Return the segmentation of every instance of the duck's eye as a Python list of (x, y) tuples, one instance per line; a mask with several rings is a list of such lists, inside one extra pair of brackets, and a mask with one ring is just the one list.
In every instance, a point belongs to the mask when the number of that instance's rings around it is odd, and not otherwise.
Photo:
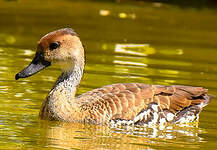
[(58, 42), (52, 42), (54, 43), (50, 43), (49, 47), (51, 51), (57, 49), (60, 45), (60, 43)]

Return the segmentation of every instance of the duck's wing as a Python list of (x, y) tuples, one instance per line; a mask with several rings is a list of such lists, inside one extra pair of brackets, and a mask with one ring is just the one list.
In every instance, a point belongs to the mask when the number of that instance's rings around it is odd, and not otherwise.
[[(88, 116), (89, 116), (88, 120), (95, 123), (100, 123), (118, 119), (121, 120), (134, 120), (140, 113), (140, 123), (142, 119), (141, 113), (145, 114), (144, 112), (150, 108), (149, 112), (150, 111), (156, 111), (165, 113), (167, 112), (171, 113), (175, 115), (180, 114), (183, 110), (188, 111), (185, 109), (195, 105), (199, 106), (200, 104), (201, 107), (198, 114), (203, 107), (208, 104), (210, 100), (210, 96), (207, 95), (207, 89), (200, 87), (183, 86), (177, 85), (170, 86), (154, 85), (150, 85), (139, 83), (125, 83), (123, 84), (114, 84), (95, 89), (79, 96), (78, 98), (82, 104), (82, 109), (85, 113), (89, 113)], [(147, 115), (146, 120), (147, 122)]]

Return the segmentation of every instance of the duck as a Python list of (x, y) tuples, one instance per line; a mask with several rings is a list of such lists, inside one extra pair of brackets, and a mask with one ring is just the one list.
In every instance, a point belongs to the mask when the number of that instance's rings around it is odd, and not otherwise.
[(100, 88), (94, 89), (78, 96), (75, 96), (84, 72), (85, 60), (85, 51), (81, 41), (77, 33), (72, 28), (62, 28), (47, 34), (39, 40), (34, 58), (28, 66), (15, 75), (15, 79), (25, 78), (33, 75), (49, 66), (59, 64), (62, 72), (56, 81), (53, 87), (48, 94), (41, 107), (39, 117), (42, 120), (85, 123), (92, 124), (108, 124), (131, 125), (160, 124), (168, 123), (173, 123), (177, 124), (194, 122), (198, 120), (201, 110), (209, 103), (213, 96), (207, 94), (208, 90), (202, 87), (198, 87), (179, 85), (151, 85), (143, 83), (117, 83), (109, 85), (106, 85)]

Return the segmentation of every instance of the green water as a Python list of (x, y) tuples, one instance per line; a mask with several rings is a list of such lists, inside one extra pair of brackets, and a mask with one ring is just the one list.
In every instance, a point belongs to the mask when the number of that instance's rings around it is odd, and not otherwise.
[(60, 122), (39, 121), (38, 114), (41, 104), (60, 73), (59, 68), (54, 66), (47, 69), (32, 77), (15, 81), (13, 76), (26, 66), (32, 60), (37, 42), (47, 32), (64, 27), (72, 27), (78, 32), (86, 50), (86, 59), (85, 73), (78, 92), (80, 94), (92, 89), (108, 84), (124, 82), (141, 82), (149, 84), (161, 84), (165, 85), (180, 84), (206, 87), (213, 96), (217, 95), (217, 28), (217, 10), (205, 8), (201, 9), (192, 8), (184, 9), (174, 6), (140, 3), (116, 3), (87, 1), (51, 0), (36, 1), (30, 0), (21, 0), (17, 1), (0, 1), (0, 124), (0, 149), (123, 149), (217, 149), (217, 104), (216, 97), (201, 113), (198, 127), (169, 126), (163, 129), (153, 128), (124, 129), (126, 128), (113, 129), (102, 126), (60, 123)]

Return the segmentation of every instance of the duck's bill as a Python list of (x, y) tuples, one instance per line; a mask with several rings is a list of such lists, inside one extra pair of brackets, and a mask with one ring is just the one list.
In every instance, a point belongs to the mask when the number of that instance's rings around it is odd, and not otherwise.
[(41, 70), (51, 65), (51, 63), (43, 59), (44, 58), (39, 56), (41, 55), (37, 53), (36, 54), (34, 58), (30, 64), (20, 72), (15, 75), (15, 79), (18, 80), (20, 78), (25, 78), (31, 76), (35, 74)]

